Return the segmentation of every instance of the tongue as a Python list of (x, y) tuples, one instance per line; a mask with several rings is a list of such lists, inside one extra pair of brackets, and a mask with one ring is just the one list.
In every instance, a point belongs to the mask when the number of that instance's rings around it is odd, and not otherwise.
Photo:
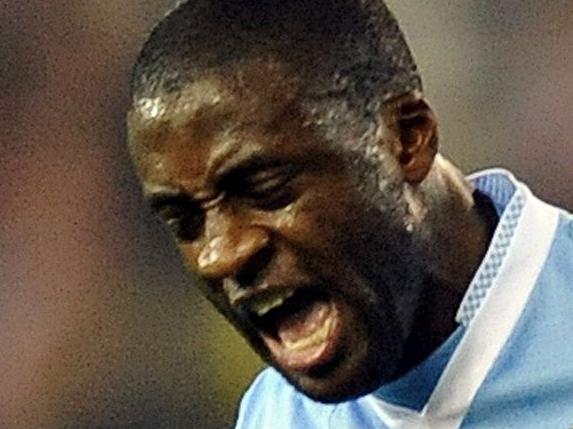
[(289, 315), (277, 323), (277, 333), (279, 337), (283, 342), (287, 341), (292, 342), (308, 337), (321, 328), (327, 319), (331, 309), (329, 303), (324, 301), (315, 301), (299, 309), (295, 312)]

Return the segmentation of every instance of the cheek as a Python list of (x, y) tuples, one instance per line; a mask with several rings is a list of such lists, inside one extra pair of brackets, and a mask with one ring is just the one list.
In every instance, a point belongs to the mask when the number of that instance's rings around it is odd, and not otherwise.
[(348, 245), (352, 246), (352, 241), (362, 236), (369, 228), (367, 217), (368, 211), (357, 194), (350, 189), (340, 186), (332, 186), (328, 187), (316, 187), (316, 190), (309, 190), (296, 201), (289, 210), (287, 221), (280, 221), (275, 224), (277, 230), (282, 237), (302, 250), (333, 253), (339, 256)]
[(343, 283), (354, 284), (358, 281), (370, 284), (383, 284), (394, 281), (400, 274), (406, 262), (400, 259), (408, 253), (407, 239), (395, 226), (393, 220), (388, 218), (388, 213), (383, 212), (368, 204), (359, 194), (348, 189), (349, 188), (322, 188), (320, 192), (309, 192), (295, 204), (291, 212), (292, 220), (277, 231), (283, 240), (298, 253), (306, 266), (318, 271), (338, 284), (343, 277)]

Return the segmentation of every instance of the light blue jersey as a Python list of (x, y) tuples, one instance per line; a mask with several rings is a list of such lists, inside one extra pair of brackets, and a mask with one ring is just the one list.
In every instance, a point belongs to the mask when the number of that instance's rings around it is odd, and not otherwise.
[(245, 394), (239, 412), (237, 429), (468, 429), (472, 428), (503, 429), (573, 429), (573, 217), (566, 213), (539, 200), (509, 173), (502, 170), (492, 170), (469, 177), (474, 186), (492, 199), (501, 217), (487, 253), (472, 281), (457, 313), (458, 329), (431, 356), (403, 377), (359, 399), (332, 405), (318, 404), (297, 391), (271, 367), (263, 371)]

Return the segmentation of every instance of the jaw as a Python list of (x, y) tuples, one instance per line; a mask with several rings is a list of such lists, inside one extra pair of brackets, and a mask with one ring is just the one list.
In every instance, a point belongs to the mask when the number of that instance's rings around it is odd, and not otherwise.
[(306, 395), (315, 400), (326, 403), (341, 402), (371, 393), (383, 384), (394, 379), (401, 350), (401, 341), (392, 335), (391, 329), (381, 329), (381, 326), (371, 330), (362, 325), (362, 329), (349, 329), (343, 353), (328, 366), (323, 367), (320, 371), (305, 373), (283, 373), (295, 387)]
[[(328, 301), (327, 318), (316, 320), (299, 315), (306, 321), (324, 323), (308, 336), (296, 339), (295, 344), (285, 345), (282, 340), (288, 340), (297, 332), (282, 332), (282, 338), (275, 336), (269, 339), (270, 333), (259, 331), (253, 345), (261, 357), (276, 369), (296, 388), (307, 396), (318, 401), (328, 403), (343, 401), (369, 393), (384, 383), (394, 378), (401, 350), (400, 331), (394, 318), (386, 316), (377, 311), (357, 305), (337, 297)], [(287, 320), (295, 325), (301, 320)], [(365, 312), (372, 317), (364, 317)], [(304, 334), (304, 327), (295, 326), (301, 328)], [(312, 313), (312, 309), (306, 309)]]

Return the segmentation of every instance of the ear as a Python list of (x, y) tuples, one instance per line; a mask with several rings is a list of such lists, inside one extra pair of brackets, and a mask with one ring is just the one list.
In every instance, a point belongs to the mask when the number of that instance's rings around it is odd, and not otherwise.
[(390, 122), (389, 127), (394, 131), (395, 139), (395, 153), (403, 172), (406, 181), (413, 184), (423, 181), (432, 167), (438, 148), (438, 132), (437, 121), (434, 113), (421, 94), (409, 94), (390, 102)]

